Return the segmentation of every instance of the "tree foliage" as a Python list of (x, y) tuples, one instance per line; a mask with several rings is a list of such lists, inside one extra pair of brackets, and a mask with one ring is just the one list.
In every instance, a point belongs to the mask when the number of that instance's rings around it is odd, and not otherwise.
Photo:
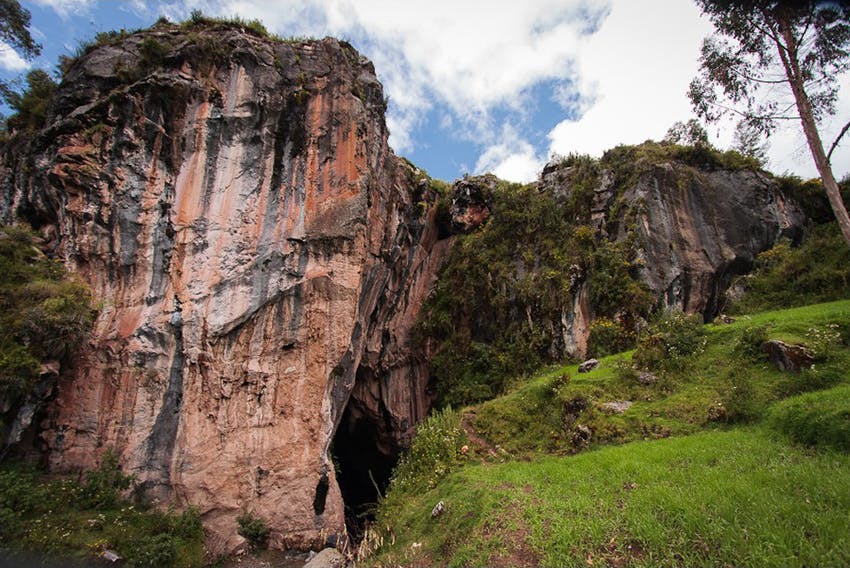
[(697, 119), (691, 119), (686, 122), (676, 121), (668, 130), (663, 141), (672, 144), (709, 147), (708, 133), (703, 125)]
[(10, 129), (23, 130), (36, 130), (42, 126), (46, 119), (47, 110), (57, 86), (54, 80), (44, 70), (38, 69), (29, 70), (26, 78), (27, 86), (23, 93), (10, 92), (6, 93), (6, 101), (15, 112), (7, 121), (7, 125)]
[[(30, 20), (31, 16), (29, 11), (22, 7), (17, 0), (0, 0), (0, 41), (20, 52), (25, 59), (31, 59), (41, 53), (41, 46), (35, 42), (29, 31)], [(0, 81), (0, 95), (7, 96), (11, 91), (8, 85), (4, 81)]]
[[(47, 258), (35, 247), (34, 238), (31, 232), (20, 227), (0, 226), (0, 399), (10, 407), (30, 394), (38, 378), (41, 363), (50, 360), (66, 360), (71, 357), (90, 329), (94, 317), (88, 289), (82, 284), (69, 278), (65, 269), (61, 264)], [(0, 424), (4, 419), (0, 413)]]
[(826, 153), (817, 125), (826, 117), (835, 114), (840, 77), (850, 69), (850, 5), (845, 2), (827, 2), (815, 0), (788, 2), (773, 0), (697, 0), (698, 5), (715, 26), (718, 33), (704, 40), (700, 60), (700, 75), (691, 82), (689, 93), (694, 108), (700, 117), (712, 122), (731, 115), (743, 122), (748, 136), (745, 144), (753, 149), (753, 133), (768, 135), (784, 120), (800, 121), (816, 166), (846, 242), (850, 247), (850, 221), (829, 163), (829, 157), (846, 131), (846, 126)]
[[(737, 116), (753, 128), (765, 134), (770, 134), (781, 120), (800, 120), (792, 85), (793, 81), (802, 81), (815, 120), (834, 114), (838, 88), (837, 77), (850, 67), (850, 23), (850, 8), (839, 8), (837, 4), (816, 1), (790, 3), (767, 0), (698, 0), (699, 6), (716, 27), (718, 34), (705, 39), (702, 47), (700, 75), (692, 81), (688, 95), (699, 115), (712, 122), (729, 115)], [(782, 59), (791, 57), (799, 72), (790, 78)], [(784, 37), (783, 30), (787, 26), (791, 38)]]

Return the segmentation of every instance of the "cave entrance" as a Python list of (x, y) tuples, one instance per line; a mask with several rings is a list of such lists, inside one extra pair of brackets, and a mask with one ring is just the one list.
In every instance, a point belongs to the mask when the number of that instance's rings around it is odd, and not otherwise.
[(349, 536), (356, 542), (362, 538), (365, 529), (374, 518), (379, 497), (384, 494), (389, 483), (392, 470), (397, 462), (400, 451), (387, 428), (386, 421), (370, 412), (353, 396), (349, 400), (335, 434), (331, 450), (335, 465), (337, 481), (344, 501), (346, 526)]

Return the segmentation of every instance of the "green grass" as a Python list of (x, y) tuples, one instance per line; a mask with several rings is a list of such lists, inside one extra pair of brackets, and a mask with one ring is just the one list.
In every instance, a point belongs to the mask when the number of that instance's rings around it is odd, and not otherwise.
[(65, 562), (76, 560), (90, 562), (105, 549), (113, 550), (126, 559), (128, 566), (189, 568), (204, 565), (203, 532), (199, 516), (193, 509), (180, 513), (149, 510), (121, 499), (112, 483), (127, 478), (103, 468), (89, 474), (89, 482), (81, 483), (69, 478), (47, 478), (35, 470), (21, 465), (5, 465), (0, 471), (0, 558), (26, 558), (37, 557)]
[[(681, 438), (611, 447), (570, 457), (542, 457), (530, 462), (470, 465), (450, 475), (434, 489), (411, 497), (408, 504), (393, 521), (394, 546), (375, 559), (377, 565), (426, 559), (436, 565), (475, 566), (539, 561), (542, 566), (610, 565), (649, 566), (842, 566), (850, 564), (850, 456), (831, 452), (814, 453), (782, 443), (757, 427), (721, 432), (707, 432)], [(429, 516), (432, 506), (443, 499), (446, 512), (435, 520)]]
[[(595, 566), (842, 566), (850, 564), (850, 384), (850, 301), (840, 301), (739, 317), (733, 324), (705, 326), (707, 343), (701, 352), (655, 371), (659, 379), (654, 385), (641, 385), (630, 365), (633, 351), (603, 358), (595, 371), (579, 374), (575, 365), (548, 368), (503, 396), (457, 412), (473, 449), (440, 482), (413, 490), (391, 487), (380, 509), (378, 527), (387, 543), (370, 562), (374, 564), (473, 566), (496, 565)], [(759, 342), (766, 337), (816, 346), (816, 367), (797, 374), (778, 372), (762, 354)], [(622, 415), (604, 410), (603, 403), (620, 400), (634, 403)], [(588, 446), (575, 444), (574, 435), (579, 424), (593, 432)], [(430, 517), (431, 508), (442, 499), (447, 511), (435, 520)]]
[[(780, 372), (761, 357), (752, 358), (741, 356), (739, 342), (748, 328), (766, 326), (768, 337), (795, 343), (810, 343), (809, 331), (836, 324), (846, 342), (850, 335), (850, 301), (840, 301), (741, 317), (730, 325), (706, 325), (708, 341), (704, 352), (685, 363), (684, 368), (668, 372), (658, 372), (659, 382), (649, 386), (639, 384), (634, 375), (617, 369), (631, 361), (633, 351), (602, 358), (600, 366), (590, 373), (578, 373), (577, 364), (550, 368), (506, 395), (483, 403), (466, 411), (473, 429), (489, 442), (519, 457), (541, 452), (566, 453), (574, 452), (565, 404), (577, 398), (587, 399), (588, 407), (575, 420), (595, 432), (591, 446), (694, 433), (702, 429), (720, 427), (725, 420), (712, 410), (733, 402), (735, 373), (743, 373), (750, 387), (753, 405), (760, 408), (790, 395), (831, 385), (850, 379), (850, 352), (842, 346), (836, 346), (811, 370), (795, 375)], [(630, 400), (634, 404), (621, 415), (605, 412), (603, 402)]]
[(850, 385), (843, 385), (832, 389), (810, 393), (782, 401), (771, 410), (768, 419), (770, 426), (797, 442), (813, 446), (822, 446), (850, 452)]

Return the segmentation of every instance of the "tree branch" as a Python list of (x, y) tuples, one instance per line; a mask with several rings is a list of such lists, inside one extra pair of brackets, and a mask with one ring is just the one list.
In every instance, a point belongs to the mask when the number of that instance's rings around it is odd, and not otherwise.
[(844, 135), (850, 128), (850, 122), (844, 125), (844, 126), (835, 140), (832, 144), (828, 153), (827, 154), (827, 161), (830, 162), (831, 160), (831, 155), (838, 145), (841, 139)]
[(739, 110), (733, 107), (716, 102), (711, 102), (710, 105), (717, 107), (727, 112), (730, 112), (743, 118), (754, 118), (760, 120), (800, 120), (800, 115), (766, 114), (754, 114)]

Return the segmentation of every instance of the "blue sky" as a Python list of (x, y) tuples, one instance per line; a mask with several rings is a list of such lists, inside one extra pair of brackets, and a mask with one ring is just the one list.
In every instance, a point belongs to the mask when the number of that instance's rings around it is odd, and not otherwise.
[[(45, 49), (41, 57), (26, 64), (8, 49), (0, 50), (0, 73), (7, 78), (24, 73), (27, 64), (52, 70), (61, 54), (72, 54), (79, 43), (102, 31), (150, 26), (161, 14), (180, 21), (196, 8), (210, 15), (261, 19), (269, 30), (284, 36), (334, 36), (346, 39), (373, 61), (390, 101), (388, 121), (393, 149), (436, 177), (451, 180), (468, 173), (491, 171), (504, 178), (519, 181), (532, 180), (552, 154), (585, 153), (596, 155), (618, 144), (661, 138), (672, 123), (692, 117), (685, 90), (696, 73), (700, 43), (712, 27), (687, 0), (610, 0), (603, 2), (584, 0), (432, 0), (428, 1), (348, 0), (198, 0), (145, 2), (138, 0), (34, 0), (21, 2), (32, 14), (32, 30)], [(816, 175), (798, 124), (772, 136), (769, 169), (811, 177)], [(823, 126), (825, 141), (850, 117), (850, 78), (844, 77), (837, 118)], [(839, 178), (850, 171), (850, 141), (833, 158)], [(715, 144), (722, 148), (730, 145), (732, 128), (729, 124), (709, 128)]]

